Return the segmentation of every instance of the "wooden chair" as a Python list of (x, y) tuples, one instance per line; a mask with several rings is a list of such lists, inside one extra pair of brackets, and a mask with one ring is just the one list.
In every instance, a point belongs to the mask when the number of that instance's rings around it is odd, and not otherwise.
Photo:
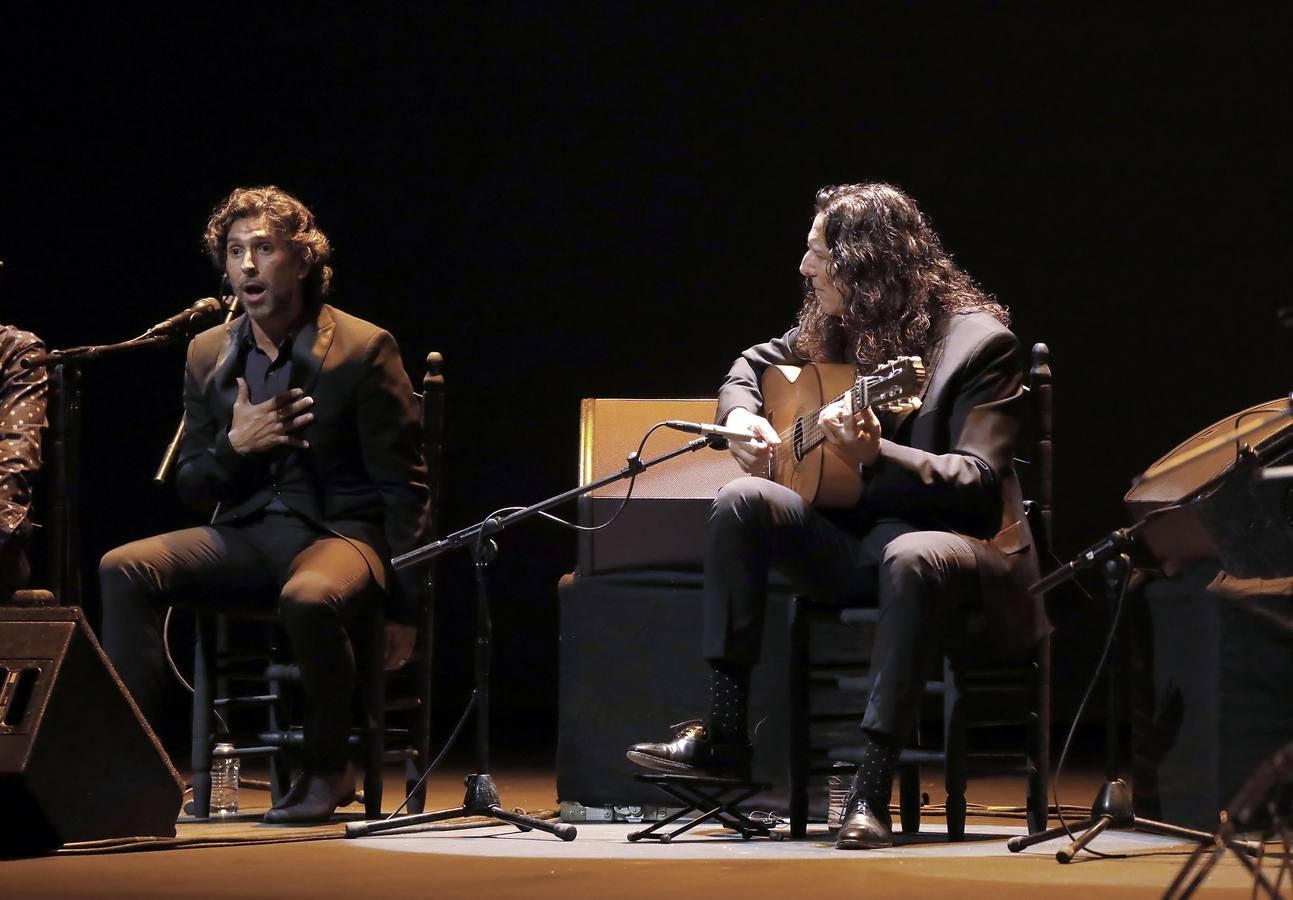
[[(276, 800), (290, 787), (290, 757), (303, 746), (303, 730), (292, 722), (294, 685), (300, 681), (299, 668), (291, 662), (283, 635), (272, 613), (256, 612), (247, 614), (196, 614), (191, 757), (194, 795), (193, 814), (200, 819), (210, 815), (211, 769), (216, 743), (232, 743), (234, 748), (221, 756), (269, 759), (272, 797)], [(431, 675), (435, 597), (432, 570), (428, 570), (417, 644), (409, 664), (394, 674), (383, 672), (385, 618), (380, 606), (351, 628), (357, 660), (360, 723), (348, 738), (351, 749), (363, 755), (365, 816), (371, 819), (381, 815), (383, 763), (398, 760), (404, 761), (407, 790), (412, 790), (429, 764)], [(421, 403), (423, 450), (428, 473), (431, 534), (437, 533), (444, 411), (444, 383), (441, 354), (433, 352), (427, 356)], [(251, 730), (234, 727), (240, 708), (260, 711)], [(425, 802), (425, 783), (409, 801), (410, 812), (421, 812)], [(253, 640), (250, 649), (235, 644), (239, 637)]]
[[(945, 771), (947, 832), (950, 840), (964, 839), (967, 777), (986, 771), (1022, 773), (1027, 779), (1027, 818), (1030, 834), (1046, 829), (1048, 810), (1050, 699), (1050, 643), (1047, 637), (1021, 658), (1005, 660), (964, 652), (941, 654), (942, 667), (925, 684), (924, 699), (941, 703), (940, 741), (929, 742), (918, 726), (914, 741), (901, 752), (898, 768), (901, 825), (904, 832), (918, 832), (920, 822), (920, 765), (942, 765)], [(856, 760), (860, 741), (857, 726), (870, 685), (857, 628), (874, 628), (878, 613), (872, 608), (839, 610), (798, 595), (790, 606), (790, 691), (789, 806), (792, 836), (802, 837), (806, 831), (811, 790), (825, 796), (824, 777), (840, 764)], [(1032, 348), (1028, 390), (1034, 429), (1034, 460), (1026, 466), (1027, 514), (1043, 567), (1051, 557), (1053, 403), (1049, 351), (1043, 343)], [(1012, 727), (1024, 730), (1023, 748), (972, 747), (976, 735), (985, 737)], [(974, 646), (974, 631), (984, 625), (973, 614), (967, 624), (968, 646)]]

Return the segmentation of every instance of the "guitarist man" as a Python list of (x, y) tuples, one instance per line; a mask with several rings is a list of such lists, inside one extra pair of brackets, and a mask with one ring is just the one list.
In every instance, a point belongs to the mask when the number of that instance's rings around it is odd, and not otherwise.
[[(981, 605), (1003, 650), (1026, 648), (1050, 630), (1042, 606), (1025, 592), (1039, 571), (1012, 463), (1022, 389), (1021, 346), (1007, 327), (1008, 313), (952, 261), (912, 198), (891, 185), (872, 183), (822, 188), (800, 266), (805, 291), (796, 326), (783, 337), (752, 347), (735, 360), (719, 391), (717, 421), (755, 436), (749, 443), (731, 442), (731, 451), (747, 476), (721, 489), (713, 505), (705, 559), (704, 653), (712, 668), (709, 718), (683, 724), (670, 742), (635, 744), (627, 755), (639, 766), (667, 772), (745, 777), (752, 754), (746, 715), (751, 668), (759, 659), (769, 565), (783, 571), (799, 590), (838, 604), (879, 606), (871, 689), (861, 727), (864, 747), (836, 845), (843, 850), (887, 846), (892, 842), (888, 805), (899, 751), (914, 724), (931, 650), (958, 641), (962, 606)], [(848, 400), (824, 406), (817, 421), (828, 443), (823, 452), (836, 453), (860, 473), (861, 498), (851, 509), (818, 510), (789, 488), (768, 480), (774, 456), (788, 446), (764, 416), (760, 378), (770, 366), (852, 361), (864, 373), (903, 354), (923, 356), (928, 372), (919, 413), (879, 417), (868, 407), (855, 415)]]

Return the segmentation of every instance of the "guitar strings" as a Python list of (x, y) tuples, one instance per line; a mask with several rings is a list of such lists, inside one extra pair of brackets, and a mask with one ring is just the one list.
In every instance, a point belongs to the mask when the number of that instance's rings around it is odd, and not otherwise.
[[(818, 420), (821, 412), (827, 407), (843, 401), (854, 391), (852, 387), (827, 403), (798, 417), (796, 421), (801, 423), (808, 420), (808, 424), (802, 426), (805, 437), (805, 449), (812, 449), (824, 438)], [(797, 426), (792, 424), (788, 429), (778, 432), (778, 437), (783, 441), (789, 440), (795, 433)], [(881, 379), (874, 376), (865, 376), (863, 380), (868, 388)]]
[[(784, 443), (790, 441), (798, 430), (804, 437), (799, 449), (805, 453), (814, 449), (825, 441), (825, 435), (819, 423), (820, 413), (827, 407), (845, 400), (853, 393), (860, 383), (866, 390), (868, 402), (865, 406), (873, 405), (869, 399), (872, 387), (884, 381), (886, 375), (875, 374), (859, 376), (853, 386), (825, 404), (797, 417), (789, 428), (777, 432), (778, 438)], [(777, 468), (777, 448), (773, 446), (769, 461), (770, 468)], [(924, 369), (918, 357), (915, 361), (919, 377), (923, 381)]]

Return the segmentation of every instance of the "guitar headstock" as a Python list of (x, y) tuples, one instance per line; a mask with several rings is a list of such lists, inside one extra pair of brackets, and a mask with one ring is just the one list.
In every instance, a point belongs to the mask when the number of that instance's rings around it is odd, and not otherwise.
[(899, 412), (919, 408), (920, 404), (919, 396), (924, 384), (926, 372), (922, 359), (917, 356), (905, 356), (896, 358), (881, 365), (871, 374), (857, 376), (853, 393), (855, 413), (869, 405), (877, 411)]

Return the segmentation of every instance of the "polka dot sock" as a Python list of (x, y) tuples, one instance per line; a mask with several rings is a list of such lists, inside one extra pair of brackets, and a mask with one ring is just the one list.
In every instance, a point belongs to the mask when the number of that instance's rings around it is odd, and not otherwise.
[(900, 748), (889, 737), (870, 732), (864, 732), (866, 739), (853, 783), (853, 793), (857, 796), (880, 803), (887, 807), (891, 795), (894, 776)]
[(708, 723), (712, 741), (719, 743), (745, 743), (749, 742), (748, 727), (748, 700), (751, 668), (747, 665), (721, 661), (711, 661), (711, 705)]

